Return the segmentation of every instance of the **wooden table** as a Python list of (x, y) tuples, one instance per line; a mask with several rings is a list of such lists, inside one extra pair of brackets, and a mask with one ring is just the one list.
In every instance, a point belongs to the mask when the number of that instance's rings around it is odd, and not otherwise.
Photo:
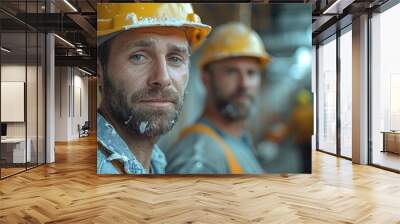
[(390, 152), (398, 154), (400, 154), (400, 131), (384, 131), (380, 133), (383, 133), (383, 148), (382, 152)]

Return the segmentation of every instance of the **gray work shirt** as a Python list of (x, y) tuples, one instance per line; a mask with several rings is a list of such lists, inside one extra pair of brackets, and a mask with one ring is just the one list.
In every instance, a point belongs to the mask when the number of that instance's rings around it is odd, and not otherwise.
[[(204, 134), (198, 133), (190, 133), (184, 138), (180, 140), (168, 151), (167, 158), (168, 164), (166, 170), (167, 173), (198, 174), (230, 174), (230, 169), (223, 150), (217, 141)], [(223, 132), (214, 126), (205, 118), (200, 118), (198, 123), (204, 124), (216, 131), (223, 139), (226, 144), (230, 147), (236, 159), (243, 169), (244, 173), (257, 174), (262, 173), (263, 171), (256, 158), (253, 152), (250, 140), (245, 134), (238, 138)]]
[[(147, 174), (147, 171), (131, 151), (123, 139), (119, 135), (111, 124), (105, 120), (101, 114), (97, 113), (97, 139), (98, 143), (97, 156), (97, 174), (117, 174), (119, 173), (118, 169), (112, 163), (113, 160), (116, 160), (122, 164), (125, 172), (128, 174)], [(157, 145), (154, 145), (152, 152), (151, 159), (151, 169), (152, 173), (157, 174), (161, 174), (165, 173), (166, 159), (164, 154)]]

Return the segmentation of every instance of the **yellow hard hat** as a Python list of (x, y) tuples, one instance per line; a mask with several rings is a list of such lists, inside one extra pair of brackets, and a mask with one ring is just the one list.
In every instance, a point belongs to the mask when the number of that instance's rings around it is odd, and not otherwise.
[(265, 66), (270, 62), (271, 58), (265, 50), (263, 43), (259, 35), (254, 31), (248, 27), (241, 23), (237, 22), (233, 22), (231, 23), (225, 24), (216, 28), (205, 43), (204, 48), (199, 60), (199, 65), (201, 69), (206, 65), (211, 62), (227, 58), (244, 56), (247, 57), (253, 57), (259, 59), (261, 66)]
[(211, 27), (202, 23), (200, 17), (194, 13), (193, 9), (190, 3), (97, 3), (97, 36), (98, 46), (122, 31), (124, 31), (137, 28), (161, 26), (183, 28), (190, 44), (192, 48), (197, 48), (211, 31)]

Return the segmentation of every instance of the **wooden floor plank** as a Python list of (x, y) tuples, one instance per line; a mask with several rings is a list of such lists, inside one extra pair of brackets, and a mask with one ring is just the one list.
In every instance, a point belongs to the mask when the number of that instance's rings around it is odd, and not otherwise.
[(313, 152), (313, 175), (290, 175), (286, 177), (278, 175), (246, 176), (233, 177), (229, 176), (214, 177), (210, 176), (175, 176), (159, 177), (96, 175), (96, 140), (93, 136), (77, 141), (56, 145), (56, 163), (42, 166), (0, 181), (0, 223), (211, 223), (400, 223), (400, 175), (369, 166), (356, 165), (347, 160), (338, 158), (319, 152)]

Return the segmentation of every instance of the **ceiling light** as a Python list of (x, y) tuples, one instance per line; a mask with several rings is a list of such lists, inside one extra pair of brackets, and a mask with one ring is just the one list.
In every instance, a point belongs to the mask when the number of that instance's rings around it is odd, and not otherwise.
[(78, 70), (79, 70), (84, 73), (90, 76), (93, 75), (93, 74), (89, 72), (78, 67), (77, 66)]
[(1, 49), (0, 47), (1, 51), (3, 51), (7, 53), (10, 53), (12, 51), (4, 47), (1, 47)]
[(78, 12), (78, 10), (69, 2), (67, 1), (69, 0), (63, 0), (65, 4), (67, 4), (74, 12)]
[(74, 45), (65, 39), (60, 36), (56, 34), (54, 34), (55, 36), (56, 37), (62, 41), (66, 44), (73, 48), (75, 48), (75, 45)]
[(351, 5), (356, 0), (337, 0), (327, 8), (322, 14), (327, 15), (329, 14), (338, 15), (342, 14), (344, 9)]
[(326, 14), (331, 13), (330, 11), (335, 8), (340, 1), (341, 0), (337, 0), (325, 10), (324, 11), (322, 14)]

